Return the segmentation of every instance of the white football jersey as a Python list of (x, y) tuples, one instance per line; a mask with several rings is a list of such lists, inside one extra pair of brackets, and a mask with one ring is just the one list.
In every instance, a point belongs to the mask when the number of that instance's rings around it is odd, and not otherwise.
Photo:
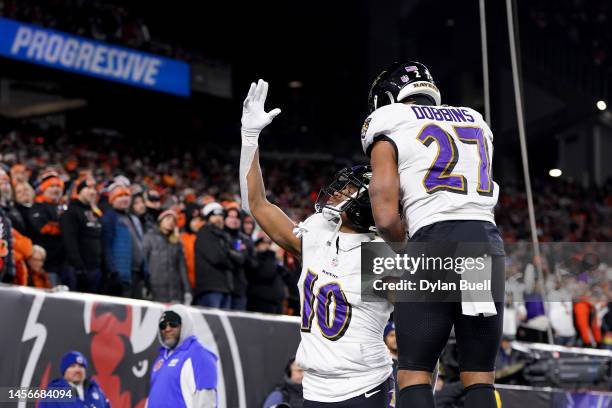
[(361, 302), (361, 243), (373, 241), (374, 234), (358, 234), (340, 233), (330, 247), (326, 243), (334, 233), (334, 227), (319, 213), (308, 218), (304, 223), (306, 231), (302, 237), (302, 261), (303, 267), (299, 283), (301, 307), (301, 340), (296, 357), (298, 364), (304, 368), (303, 390), (305, 399), (322, 402), (337, 402), (352, 398), (363, 393), (380, 384), (390, 376), (392, 371), (392, 360), (383, 339), (383, 331), (392, 311), (392, 305), (385, 301), (375, 302)]
[(394, 146), (397, 153), (402, 205), (410, 236), (414, 235), (420, 228), (440, 221), (453, 220), (480, 220), (494, 222), (494, 207), (498, 200), (499, 186), (492, 180), (493, 135), (481, 114), (468, 107), (407, 105), (400, 102), (378, 108), (367, 118), (363, 126), (361, 137), (363, 150), (369, 156), (373, 143), (379, 140), (389, 140)]

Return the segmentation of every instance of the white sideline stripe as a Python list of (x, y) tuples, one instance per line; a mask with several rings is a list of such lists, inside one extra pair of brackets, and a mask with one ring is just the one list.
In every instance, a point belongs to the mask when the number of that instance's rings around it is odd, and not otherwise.
[(234, 332), (227, 315), (219, 315), (220, 320), (226, 334), (232, 357), (235, 372), (238, 395), (239, 408), (246, 408), (246, 400), (244, 378), (242, 366), (238, 348)]
[[(523, 391), (531, 391), (554, 392), (559, 392), (566, 393), (571, 392), (571, 390), (559, 388), (551, 387), (537, 387), (520, 385), (500, 384), (494, 384), (496, 389), (501, 389)], [(589, 394), (593, 394), (603, 396), (612, 396), (612, 392), (598, 391), (588, 391)]]
[[(63, 292), (53, 292), (49, 290), (14, 285), (0, 284), (0, 290), (17, 291), (35, 296), (42, 294), (49, 297), (58, 298), (64, 298), (82, 301), (83, 302), (90, 300), (101, 302), (153, 308), (158, 308), (160, 312), (169, 306), (169, 304), (136, 299), (125, 298), (103, 295), (67, 291)], [(271, 321), (300, 324), (301, 322), (300, 317), (296, 316), (275, 315), (253, 312), (245, 312), (221, 310), (197, 306), (187, 306), (189, 309), (198, 311), (208, 315), (242, 317), (257, 320)]]
[(531, 350), (565, 353), (593, 356), (602, 357), (607, 357), (612, 358), (612, 350), (595, 349), (572, 347), (563, 346), (557, 345), (552, 345), (545, 343), (532, 343), (517, 341), (513, 341), (512, 344), (516, 344), (517, 346)]

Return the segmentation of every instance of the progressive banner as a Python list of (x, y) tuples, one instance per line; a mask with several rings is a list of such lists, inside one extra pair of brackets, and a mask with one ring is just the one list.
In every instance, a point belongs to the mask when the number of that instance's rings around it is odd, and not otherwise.
[(187, 63), (97, 41), (4, 18), (0, 18), (0, 55), (10, 58), (58, 69), (157, 91), (183, 96), (190, 96), (190, 69)]

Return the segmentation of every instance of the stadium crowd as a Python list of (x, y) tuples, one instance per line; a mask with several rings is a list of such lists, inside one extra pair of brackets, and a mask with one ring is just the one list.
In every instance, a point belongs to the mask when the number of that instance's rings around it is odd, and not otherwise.
[[(277, 247), (258, 228), (251, 217), (240, 211), (237, 166), (231, 159), (205, 151), (150, 153), (140, 145), (112, 142), (77, 143), (74, 137), (54, 128), (43, 131), (25, 128), (4, 133), (0, 146), (0, 188), (2, 248), (2, 282), (49, 288), (60, 284), (79, 291), (263, 312), (299, 314), (297, 284), (300, 262)], [(580, 262), (572, 266), (556, 261), (550, 250), (543, 250), (544, 279), (538, 279), (533, 259), (520, 244), (529, 241), (526, 200), (520, 186), (509, 183), (502, 190), (496, 215), (498, 224), (509, 248), (508, 264), (509, 300), (506, 313), (506, 334), (514, 338), (522, 324), (538, 329), (546, 326), (541, 288), (560, 301), (549, 302), (558, 342), (566, 344), (612, 345), (612, 330), (608, 305), (612, 270), (604, 248), (603, 257), (592, 271), (585, 274)], [(548, 180), (535, 183), (538, 235), (542, 242), (609, 242), (612, 237), (612, 183), (598, 188), (585, 188), (571, 181)], [(286, 209), (294, 220), (299, 221), (311, 214), (318, 191), (337, 164), (271, 160), (263, 164), (270, 199)]]
[[(142, 153), (142, 146), (117, 146), (111, 149), (95, 145), (76, 145), (58, 129), (49, 129), (43, 133), (32, 129), (4, 133), (0, 146), (2, 167), (0, 171), (3, 229), (7, 252), (3, 260), (2, 281), (48, 288), (60, 284), (75, 290), (165, 301), (191, 302), (191, 295), (197, 304), (282, 313), (300, 313), (296, 283), (300, 272), (296, 260), (272, 244), (268, 237), (256, 230), (253, 219), (239, 211), (237, 177), (229, 161), (210, 157), (206, 152), (197, 155), (197, 160), (188, 152), (178, 156), (153, 158)], [(314, 166), (300, 161), (291, 165), (293, 171), (288, 171), (288, 164), (276, 161), (267, 168), (269, 185), (279, 186), (270, 192), (281, 205), (292, 208), (291, 214), (297, 219), (312, 211), (312, 201), (317, 194), (310, 184), (319, 180), (298, 179), (290, 189), (289, 174), (313, 174)], [(225, 259), (235, 254), (231, 264), (218, 265), (218, 258)], [(214, 293), (206, 300), (201, 299), (203, 293)], [(223, 302), (218, 304), (217, 294), (222, 294)], [(207, 166), (198, 167), (196, 161)]]

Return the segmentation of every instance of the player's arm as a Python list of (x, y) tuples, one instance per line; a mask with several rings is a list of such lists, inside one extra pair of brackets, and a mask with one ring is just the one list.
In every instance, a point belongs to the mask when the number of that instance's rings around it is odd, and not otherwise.
[(242, 144), (240, 164), (240, 176), (242, 207), (253, 216), (260, 227), (280, 246), (296, 255), (300, 255), (301, 249), (301, 242), (293, 233), (295, 225), (287, 215), (277, 206), (269, 202), (267, 198), (259, 160), (258, 136), (262, 129), (270, 123), (277, 114), (281, 113), (279, 108), (266, 113), (264, 107), (268, 88), (268, 84), (260, 79), (256, 86), (253, 82), (243, 105), (242, 126), (241, 130), (242, 136)]
[(404, 247), (407, 241), (407, 237), (404, 223), (400, 217), (399, 208), (400, 183), (397, 165), (397, 157), (396, 152), (392, 144), (384, 140), (376, 141), (371, 150), (370, 156), (372, 171), (372, 178), (369, 185), (369, 192), (373, 214), (378, 234), (395, 249), (400, 249)]
[(269, 202), (266, 197), (264, 184), (259, 161), (259, 152), (256, 151), (252, 163), (250, 171), (247, 175), (248, 193), (248, 201), (251, 213), (259, 225), (270, 237), (275, 242), (283, 248), (297, 255), (300, 255), (301, 244), (299, 239), (294, 235), (293, 230), (296, 226), (287, 215), (277, 206)]

